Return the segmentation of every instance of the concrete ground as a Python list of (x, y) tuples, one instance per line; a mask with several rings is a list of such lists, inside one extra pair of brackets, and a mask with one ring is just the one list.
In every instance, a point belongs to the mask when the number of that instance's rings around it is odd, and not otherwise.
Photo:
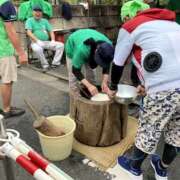
[[(38, 136), (32, 127), (33, 117), (31, 113), (28, 109), (23, 100), (25, 98), (29, 99), (43, 115), (47, 116), (54, 115), (66, 115), (69, 111), (69, 106), (68, 87), (67, 82), (58, 80), (58, 78), (35, 71), (28, 68), (20, 68), (19, 71), (19, 81), (14, 85), (13, 98), (13, 105), (25, 108), (27, 113), (20, 117), (12, 118), (5, 120), (6, 126), (9, 128), (13, 128), (19, 131), (22, 139), (26, 141), (32, 147), (39, 152), (41, 152)], [(65, 160), (59, 162), (55, 162), (55, 164), (72, 177), (76, 180), (107, 180), (111, 179), (122, 180), (126, 180), (117, 176), (116, 172), (111, 173), (99, 171), (97, 168), (89, 166), (83, 163), (85, 157), (78, 153), (73, 151), (71, 156)], [(17, 165), (13, 161), (12, 163), (15, 175), (15, 179), (9, 179), (12, 180), (31, 180), (33, 179), (30, 175)], [(178, 156), (170, 168), (169, 180), (180, 180), (180, 173), (179, 169), (180, 165), (180, 157)], [(144, 180), (154, 180), (153, 171), (149, 163), (148, 158), (143, 165), (144, 175)], [(4, 172), (2, 161), (0, 161), (0, 180), (6, 180)], [(162, 154), (162, 142), (158, 149), (158, 153)]]

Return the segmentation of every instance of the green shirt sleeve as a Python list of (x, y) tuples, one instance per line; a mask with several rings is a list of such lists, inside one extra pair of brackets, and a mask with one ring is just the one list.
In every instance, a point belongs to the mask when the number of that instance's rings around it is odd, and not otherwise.
[(31, 19), (27, 19), (25, 25), (25, 29), (30, 30), (32, 30), (33, 29), (31, 21)]
[(82, 65), (86, 63), (90, 54), (90, 49), (85, 49), (80, 46), (76, 51), (73, 56), (72, 61), (72, 65), (77, 68), (80, 69), (81, 69)]

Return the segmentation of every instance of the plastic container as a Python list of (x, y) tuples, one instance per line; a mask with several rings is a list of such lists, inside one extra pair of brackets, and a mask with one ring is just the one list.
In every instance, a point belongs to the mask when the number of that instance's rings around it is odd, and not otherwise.
[(115, 99), (117, 103), (124, 104), (128, 105), (128, 104), (132, 103), (136, 100), (137, 96), (137, 89), (133, 86), (123, 84), (119, 84), (118, 86), (118, 90), (115, 96)]
[(39, 137), (42, 150), (42, 151), (45, 157), (52, 161), (57, 161), (62, 160), (66, 158), (70, 155), (72, 150), (73, 140), (74, 133), (76, 126), (75, 122), (70, 117), (66, 116), (51, 116), (46, 119), (50, 120), (55, 126), (60, 127), (65, 131), (65, 135), (56, 137), (53, 137), (47, 136), (38, 131), (37, 130)]
[(118, 84), (118, 88), (117, 95), (122, 98), (136, 98), (137, 96), (137, 90), (134, 86), (123, 84)]

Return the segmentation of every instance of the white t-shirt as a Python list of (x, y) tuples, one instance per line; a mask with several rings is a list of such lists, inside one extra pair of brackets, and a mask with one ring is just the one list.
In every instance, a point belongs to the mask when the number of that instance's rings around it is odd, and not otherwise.
[[(135, 18), (122, 26), (119, 33), (115, 50), (114, 60), (113, 60), (115, 64), (123, 67), (127, 59), (130, 55), (132, 61), (138, 69), (138, 75), (142, 83), (145, 85), (147, 92), (151, 93), (174, 88), (180, 88), (180, 44), (179, 46), (180, 40), (180, 25), (173, 21), (168, 20), (164, 20), (153, 18), (148, 17), (141, 15), (143, 16)], [(160, 54), (162, 58), (162, 64), (160, 68), (156, 71), (152, 73), (146, 71), (143, 65), (144, 57), (152, 52), (156, 52)], [(153, 11), (153, 9), (149, 9), (148, 11)], [(158, 17), (161, 17), (160, 13)]]

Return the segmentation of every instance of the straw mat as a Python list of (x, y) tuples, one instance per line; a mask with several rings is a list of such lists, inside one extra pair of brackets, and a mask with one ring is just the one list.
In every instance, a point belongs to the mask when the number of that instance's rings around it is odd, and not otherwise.
[(127, 130), (127, 136), (117, 144), (107, 147), (94, 147), (83, 144), (74, 139), (73, 148), (76, 151), (84, 155), (89, 159), (93, 161), (97, 166), (99, 168), (103, 170), (105, 170), (109, 168), (114, 166), (116, 164), (117, 158), (118, 156), (123, 154), (126, 151), (133, 145), (137, 129), (138, 126), (137, 119), (134, 118), (130, 116), (128, 117)]

